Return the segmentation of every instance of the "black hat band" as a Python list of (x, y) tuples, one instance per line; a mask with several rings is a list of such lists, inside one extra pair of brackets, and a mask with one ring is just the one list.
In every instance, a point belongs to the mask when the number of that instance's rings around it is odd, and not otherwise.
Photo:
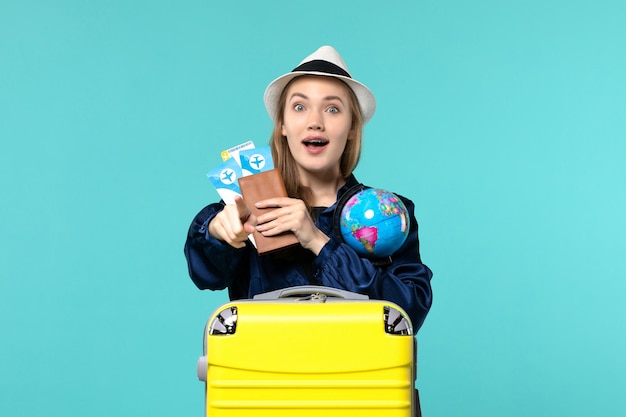
[(313, 60), (304, 63), (293, 69), (292, 72), (319, 72), (342, 76), (346, 77), (351, 78), (350, 74), (346, 71), (340, 67), (328, 61), (322, 60)]

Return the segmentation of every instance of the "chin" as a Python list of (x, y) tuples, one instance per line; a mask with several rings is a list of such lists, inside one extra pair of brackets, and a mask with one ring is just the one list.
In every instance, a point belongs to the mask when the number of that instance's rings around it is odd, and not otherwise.
[(302, 166), (301, 168), (304, 172), (318, 176), (322, 176), (327, 177), (331, 175), (342, 176), (338, 167), (320, 166)]

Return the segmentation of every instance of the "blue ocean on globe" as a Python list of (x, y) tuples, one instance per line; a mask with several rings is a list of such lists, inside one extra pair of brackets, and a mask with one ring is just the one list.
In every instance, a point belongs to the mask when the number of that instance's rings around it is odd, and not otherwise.
[(340, 221), (340, 231), (345, 243), (346, 243), (361, 255), (371, 257), (386, 257), (391, 255), (399, 249), (408, 237), (410, 221), (406, 207), (400, 198), (391, 192), (375, 188), (366, 188), (361, 190), (348, 199), (341, 210)]

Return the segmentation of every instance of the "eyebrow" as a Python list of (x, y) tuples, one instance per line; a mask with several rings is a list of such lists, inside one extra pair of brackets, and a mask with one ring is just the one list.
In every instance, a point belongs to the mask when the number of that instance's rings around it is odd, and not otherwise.
[[(341, 97), (332, 95), (333, 96), (327, 96), (322, 99), (325, 101), (337, 100), (340, 101), (343, 105), (343, 101)], [(298, 92), (294, 92), (290, 97), (289, 100), (293, 99), (293, 97), (300, 97), (304, 99), (309, 99), (309, 97), (304, 94)]]

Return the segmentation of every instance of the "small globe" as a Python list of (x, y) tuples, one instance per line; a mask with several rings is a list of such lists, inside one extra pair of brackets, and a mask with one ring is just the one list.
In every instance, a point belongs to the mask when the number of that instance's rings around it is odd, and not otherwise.
[(410, 221), (408, 212), (405, 205), (399, 197), (392, 193), (381, 189), (373, 188), (366, 188), (359, 191), (349, 198), (343, 207), (338, 207), (341, 211), (339, 225), (343, 241), (360, 254), (369, 257), (387, 257), (397, 251), (403, 244), (408, 236)]

